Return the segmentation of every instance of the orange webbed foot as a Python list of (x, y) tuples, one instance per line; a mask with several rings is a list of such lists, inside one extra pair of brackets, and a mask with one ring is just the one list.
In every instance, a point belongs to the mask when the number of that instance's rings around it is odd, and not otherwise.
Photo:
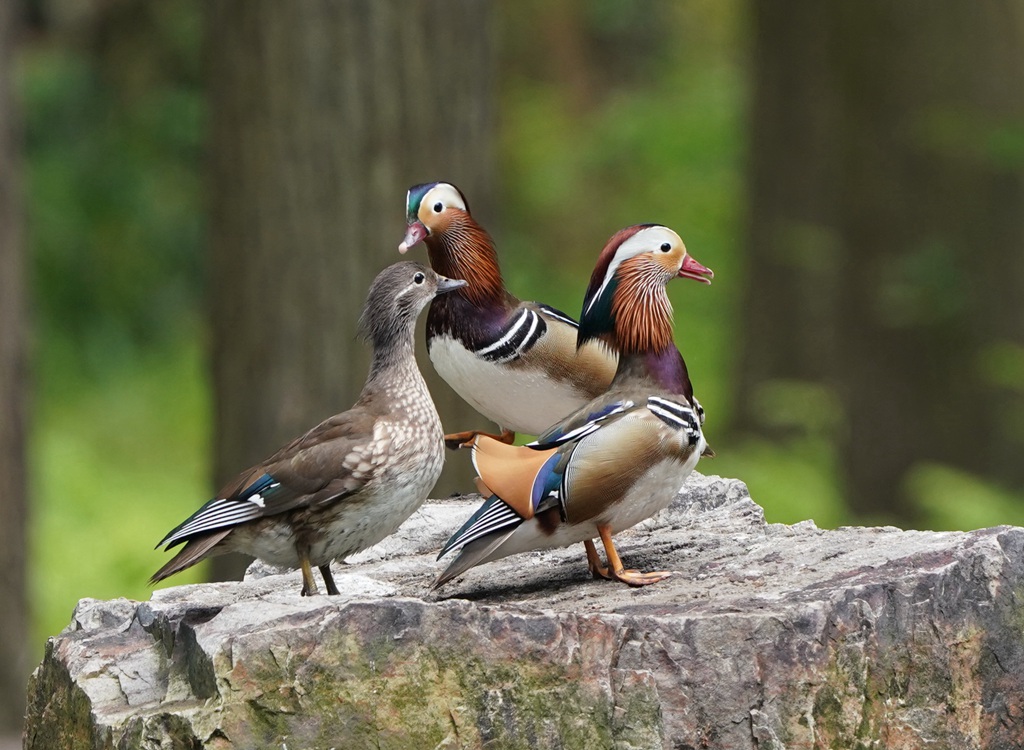
[(620, 570), (612, 572), (611, 577), (628, 585), (634, 587), (641, 587), (653, 584), (665, 579), (673, 574), (669, 571), (657, 571), (645, 573), (637, 570)]
[(608, 568), (602, 567), (594, 543), (588, 539), (584, 544), (587, 550), (588, 564), (593, 576), (616, 580), (634, 587), (640, 587), (656, 583), (672, 575), (671, 571), (655, 571), (646, 573), (632, 569), (624, 569), (611, 537), (611, 526), (598, 524), (597, 528), (604, 547), (608, 561)]

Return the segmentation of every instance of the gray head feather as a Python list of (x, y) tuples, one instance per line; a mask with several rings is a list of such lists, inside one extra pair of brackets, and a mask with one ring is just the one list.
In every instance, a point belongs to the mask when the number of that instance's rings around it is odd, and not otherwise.
[(359, 322), (360, 333), (375, 348), (392, 344), (402, 338), (411, 339), (417, 317), (424, 308), (436, 295), (465, 285), (465, 281), (455, 281), (439, 275), (428, 267), (416, 262), (399, 262), (381, 271), (371, 285)]

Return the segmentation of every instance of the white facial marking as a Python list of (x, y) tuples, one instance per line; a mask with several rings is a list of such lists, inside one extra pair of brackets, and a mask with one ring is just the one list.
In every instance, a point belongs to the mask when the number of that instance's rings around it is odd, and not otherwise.
[(465, 211), (466, 206), (458, 190), (453, 186), (447, 183), (439, 183), (425, 194), (420, 205), (419, 213), (422, 219), (424, 212), (429, 216), (439, 215), (449, 208), (455, 208)]
[(591, 299), (587, 308), (588, 312), (595, 303), (601, 296), (620, 265), (627, 260), (645, 253), (660, 252), (661, 245), (668, 243), (673, 248), (682, 246), (682, 241), (678, 234), (665, 226), (657, 225), (640, 230), (626, 240), (617, 248), (609, 265), (601, 285), (597, 292)]

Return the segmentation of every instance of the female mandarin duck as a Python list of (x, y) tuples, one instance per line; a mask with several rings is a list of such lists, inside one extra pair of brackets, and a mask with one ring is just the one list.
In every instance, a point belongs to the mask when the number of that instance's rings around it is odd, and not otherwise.
[[(467, 287), (432, 302), (427, 319), (428, 354), (437, 372), (469, 405), (502, 427), (501, 441), (511, 443), (516, 432), (536, 435), (607, 390), (616, 370), (616, 355), (592, 340), (577, 348), (577, 323), (569, 316), (547, 305), (517, 299), (505, 288), (492, 238), (471, 216), (464, 195), (452, 184), (440, 182), (415, 186), (407, 192), (407, 233), (399, 248), (402, 253), (423, 240), (432, 268), (439, 273), (468, 281)], [(449, 448), (470, 445), (476, 431), (446, 435)]]
[[(710, 283), (713, 273), (689, 256), (677, 234), (664, 226), (640, 225), (624, 229), (611, 238), (599, 258), (586, 295), (579, 330), (580, 343), (597, 339), (619, 354), (618, 367), (610, 389), (527, 446), (513, 447), (479, 435), (474, 441), (473, 458), (482, 492), (489, 499), (444, 546), (438, 558), (461, 545), (459, 556), (436, 578), (435, 588), (479, 564), (524, 551), (584, 542), (592, 575), (613, 579), (638, 587), (665, 579), (670, 573), (624, 570), (611, 536), (651, 516), (668, 505), (702, 454), (712, 455), (702, 432), (702, 414), (694, 398), (686, 365), (672, 338), (672, 308), (665, 289), (669, 280), (678, 276)], [(591, 539), (600, 537), (609, 563), (603, 566)]]
[(162, 540), (168, 549), (184, 542), (186, 547), (151, 577), (155, 583), (212, 555), (238, 550), (274, 564), (302, 568), (302, 595), (317, 594), (311, 566), (319, 566), (328, 594), (339, 594), (330, 571), (330, 562), (367, 548), (395, 531), (424, 501), (442, 470), (444, 449), (441, 423), (414, 357), (414, 325), (419, 314), (434, 296), (465, 286), (465, 281), (448, 279), (419, 264), (405, 262), (384, 269), (373, 282), (360, 319), (360, 329), (373, 347), (372, 366), (359, 398), (351, 409), (326, 420), (258, 465), (246, 471)]

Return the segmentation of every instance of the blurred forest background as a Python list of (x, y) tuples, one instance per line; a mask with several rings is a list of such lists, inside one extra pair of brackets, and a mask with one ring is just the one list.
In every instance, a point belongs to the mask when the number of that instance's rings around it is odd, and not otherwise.
[[(79, 597), (149, 597), (146, 579), (168, 556), (151, 547), (232, 475), (314, 422), (351, 404), (366, 372), (353, 324), (371, 277), (399, 258), (405, 188), (414, 183), (449, 178), (465, 190), (478, 220), (494, 234), (510, 290), (577, 314), (592, 264), (607, 237), (624, 225), (653, 220), (677, 229), (693, 256), (716, 271), (711, 288), (674, 284), (677, 337), (708, 415), (706, 431), (719, 456), (699, 469), (744, 479), (771, 521), (961, 529), (1024, 521), (1024, 15), (1018, 2), (889, 3), (567, 0), (378, 2), (374, 0), (19, 0), (0, 10), (0, 556), (4, 589), (5, 696), (16, 696), (48, 636), (63, 627)], [(468, 429), (482, 421), (434, 382), (448, 429)], [(470, 487), (465, 466), (454, 466), (438, 492)], [(201, 580), (212, 572), (200, 566), (173, 583)], [(13, 727), (21, 715), (12, 707), (2, 721)]]

